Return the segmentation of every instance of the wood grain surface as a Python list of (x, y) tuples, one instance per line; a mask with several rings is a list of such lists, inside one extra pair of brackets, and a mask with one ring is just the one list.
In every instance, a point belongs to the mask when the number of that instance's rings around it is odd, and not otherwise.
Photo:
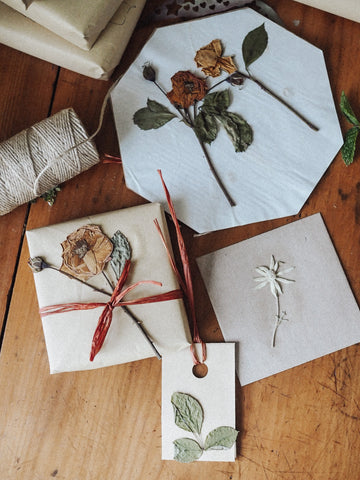
[[(185, 465), (170, 461), (161, 461), (161, 362), (154, 358), (93, 371), (49, 375), (48, 362), (32, 274), (27, 265), (28, 247), (23, 238), (23, 230), (52, 224), (81, 216), (146, 203), (144, 199), (126, 188), (121, 165), (100, 164), (64, 184), (53, 207), (40, 200), (30, 206), (22, 206), (0, 219), (0, 320), (5, 325), (0, 360), (0, 478), (6, 480), (39, 480), (54, 478), (64, 480), (158, 480), (235, 480), (355, 480), (360, 478), (360, 346), (356, 345), (279, 374), (243, 387), (238, 384), (236, 397), (238, 438), (236, 463), (196, 463)], [(147, 6), (120, 65), (111, 81), (105, 82), (84, 77), (0, 45), (0, 141), (7, 138), (63, 108), (73, 106), (90, 134), (96, 129), (103, 99), (114, 78), (125, 70), (153, 29), (147, 22), (147, 15), (158, 1), (152, 0)], [(298, 215), (198, 236), (184, 225), (183, 230), (193, 269), (197, 313), (201, 335), (205, 341), (221, 341), (222, 335), (195, 262), (196, 257), (317, 212), (321, 212), (356, 299), (360, 303), (360, 150), (354, 164), (347, 168), (338, 154)], [(349, 127), (338, 108), (341, 91), (345, 92), (360, 116), (360, 24), (324, 12), (289, 0), (269, 0), (289, 30), (323, 50), (343, 132)], [(111, 108), (107, 107), (102, 130), (95, 140), (100, 153), (119, 153)], [(170, 231), (173, 237), (173, 225), (169, 222)]]

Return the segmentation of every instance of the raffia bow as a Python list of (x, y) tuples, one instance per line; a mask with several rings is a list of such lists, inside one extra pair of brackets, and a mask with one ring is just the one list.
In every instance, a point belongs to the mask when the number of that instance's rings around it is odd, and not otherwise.
[(128, 260), (125, 264), (123, 271), (108, 303), (101, 302), (81, 303), (76, 302), (72, 303), (53, 305), (40, 308), (40, 313), (42, 317), (52, 314), (69, 312), (79, 310), (89, 310), (101, 307), (104, 307), (103, 311), (100, 316), (96, 329), (93, 336), (90, 357), (91, 362), (100, 350), (103, 344), (112, 321), (112, 316), (113, 310), (117, 307), (125, 307), (131, 305), (138, 305), (159, 302), (183, 298), (183, 294), (180, 289), (172, 290), (168, 292), (140, 298), (133, 300), (123, 300), (126, 295), (138, 286), (144, 284), (152, 284), (162, 286), (162, 283), (151, 280), (145, 281), (139, 281), (124, 289), (123, 288), (128, 276), (132, 262)]

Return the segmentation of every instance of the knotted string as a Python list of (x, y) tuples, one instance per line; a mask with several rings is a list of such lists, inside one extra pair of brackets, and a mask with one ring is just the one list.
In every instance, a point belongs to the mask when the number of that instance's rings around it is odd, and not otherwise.
[(122, 290), (127, 279), (131, 265), (130, 260), (127, 260), (121, 275), (108, 303), (101, 302), (81, 303), (76, 302), (42, 307), (39, 314), (43, 317), (51, 314), (62, 313), (79, 310), (88, 310), (100, 307), (104, 307), (103, 311), (100, 315), (96, 329), (93, 336), (90, 357), (91, 362), (100, 350), (103, 344), (112, 321), (112, 314), (115, 307), (123, 307), (131, 305), (138, 305), (159, 302), (183, 298), (183, 292), (179, 289), (173, 290), (165, 293), (144, 297), (133, 300), (123, 301), (123, 298), (131, 291), (138, 286), (144, 284), (152, 284), (162, 286), (162, 283), (151, 280), (145, 281), (139, 281)]

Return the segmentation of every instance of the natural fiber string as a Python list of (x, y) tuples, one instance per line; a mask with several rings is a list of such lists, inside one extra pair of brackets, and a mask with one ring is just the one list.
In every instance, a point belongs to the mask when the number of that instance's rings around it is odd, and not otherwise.
[(99, 162), (99, 155), (93, 142), (94, 137), (98, 134), (102, 127), (106, 105), (112, 91), (119, 81), (119, 78), (109, 89), (102, 103), (98, 126), (95, 132), (89, 137), (79, 118), (72, 108), (63, 110), (23, 131), (0, 144), (0, 215), (4, 215), (20, 205), (30, 201), (69, 179), (88, 169)]

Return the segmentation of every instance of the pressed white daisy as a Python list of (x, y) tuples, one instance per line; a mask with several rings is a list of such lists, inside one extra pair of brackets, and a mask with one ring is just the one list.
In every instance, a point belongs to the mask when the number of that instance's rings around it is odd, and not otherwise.
[(254, 289), (260, 289), (269, 284), (272, 295), (276, 298), (277, 308), (275, 328), (273, 333), (272, 346), (275, 347), (275, 339), (278, 327), (283, 320), (288, 320), (285, 318), (286, 312), (282, 312), (280, 316), (280, 303), (279, 296), (283, 293), (282, 284), (288, 284), (296, 281), (295, 280), (286, 278), (282, 276), (293, 270), (296, 267), (291, 267), (280, 271), (280, 264), (285, 263), (281, 261), (276, 261), (274, 256), (272, 254), (269, 267), (265, 266), (260, 266), (255, 268), (256, 272), (260, 274), (260, 277), (254, 278), (254, 281), (258, 283)]

